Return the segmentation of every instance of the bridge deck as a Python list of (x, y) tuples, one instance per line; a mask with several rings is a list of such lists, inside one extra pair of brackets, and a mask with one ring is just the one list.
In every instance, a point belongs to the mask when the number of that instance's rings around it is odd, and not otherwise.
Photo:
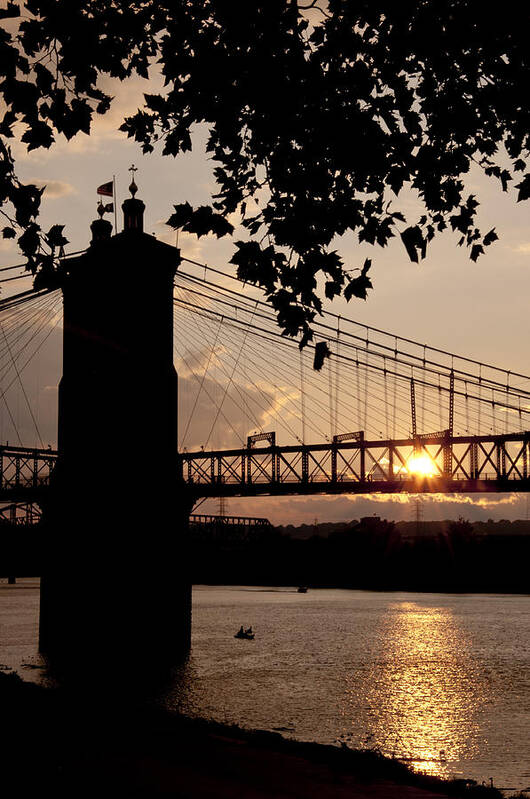
[[(530, 482), (528, 469), (530, 432), (491, 436), (423, 436), (413, 439), (336, 442), (310, 445), (274, 446), (215, 451), (185, 452), (180, 455), (182, 476), (196, 497), (311, 494), (434, 493), (520, 492), (530, 490)], [(0, 451), (0, 501), (29, 501), (37, 498), (40, 491), (48, 486), (57, 458), (57, 451), (1, 446)]]

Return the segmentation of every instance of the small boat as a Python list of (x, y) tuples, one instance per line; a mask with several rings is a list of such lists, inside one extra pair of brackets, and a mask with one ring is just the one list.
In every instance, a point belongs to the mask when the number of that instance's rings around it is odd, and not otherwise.
[(246, 630), (240, 630), (233, 636), (238, 639), (254, 640), (255, 636), (255, 634)]
[(297, 590), (298, 593), (307, 593), (308, 589), (308, 587), (306, 586), (299, 586)]

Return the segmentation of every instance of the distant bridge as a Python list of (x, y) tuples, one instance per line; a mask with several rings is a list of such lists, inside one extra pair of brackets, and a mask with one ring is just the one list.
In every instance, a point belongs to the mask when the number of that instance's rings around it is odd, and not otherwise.
[(58, 455), (57, 451), (49, 449), (28, 448), (6, 445), (0, 447), (0, 502), (26, 502), (35, 501), (42, 496), (42, 491), (48, 489), (51, 475), (55, 467)]

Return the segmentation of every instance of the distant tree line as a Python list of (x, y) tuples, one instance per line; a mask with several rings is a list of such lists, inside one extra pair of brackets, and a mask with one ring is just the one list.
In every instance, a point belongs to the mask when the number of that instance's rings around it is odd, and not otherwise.
[(403, 533), (395, 523), (374, 517), (367, 517), (359, 522), (343, 525), (326, 535), (316, 533), (305, 538), (297, 538), (284, 532), (281, 528), (269, 528), (238, 541), (233, 532), (225, 538), (217, 531), (205, 532), (191, 541), (192, 580), (197, 583), (300, 585), (380, 590), (396, 590), (527, 593), (529, 589), (527, 565), (530, 559), (530, 535), (518, 530), (512, 534), (504, 528), (485, 535), (477, 532), (476, 526), (463, 519), (453, 522), (433, 523), (437, 529), (429, 536), (427, 522), (422, 524), (426, 529), (413, 536)]
[[(466, 520), (431, 522), (394, 522), (368, 516), (359, 521), (294, 528), (255, 527), (251, 529), (215, 524), (192, 528), (188, 555), (192, 582), (211, 584), (297, 585), (377, 590), (529, 593), (528, 566), (530, 559), (530, 521), (477, 522), (473, 524)], [(47, 530), (42, 524), (26, 528), (0, 523), (0, 576), (39, 576), (46, 552)]]

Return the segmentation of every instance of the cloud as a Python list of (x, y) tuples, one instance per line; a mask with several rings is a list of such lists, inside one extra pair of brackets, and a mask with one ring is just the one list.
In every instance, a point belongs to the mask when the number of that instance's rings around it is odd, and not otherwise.
[(513, 248), (512, 248), (515, 252), (525, 254), (530, 254), (530, 242), (524, 242), (520, 244)]
[(40, 188), (45, 187), (44, 196), (48, 199), (57, 199), (76, 193), (75, 188), (69, 183), (59, 180), (45, 180), (33, 178), (29, 178), (27, 182), (35, 185)]
[(14, 239), (5, 239), (0, 237), (0, 250), (5, 251), (14, 251), (16, 248), (16, 244)]
[[(339, 496), (301, 496), (281, 497), (229, 498), (226, 502), (228, 515), (266, 517), (275, 525), (302, 524), (313, 524), (315, 519), (321, 522), (346, 522), (366, 516), (374, 515), (396, 521), (411, 521), (415, 519), (416, 496), (406, 495), (389, 496), (385, 495), (343, 495)], [(445, 495), (423, 496), (421, 502), (423, 519), (427, 521), (434, 520), (455, 519), (461, 516), (472, 521), (509, 518), (525, 518), (525, 499), (519, 495), (511, 494), (506, 496), (494, 495), (479, 498), (466, 496), (452, 497)], [(200, 513), (217, 513), (216, 500), (210, 500), (201, 505)]]
[(201, 376), (210, 365), (221, 367), (222, 363), (219, 357), (226, 353), (226, 349), (219, 345), (213, 348), (204, 347), (188, 352), (186, 356), (181, 356), (178, 360), (176, 367), (180, 379), (187, 379), (191, 377), (195, 374)]
[[(206, 350), (188, 352), (176, 362), (179, 376), (179, 404), (180, 448), (186, 447), (189, 451), (198, 451), (203, 445), (205, 449), (221, 449), (238, 448), (246, 445), (247, 436), (251, 433), (264, 430), (269, 416), (269, 410), (274, 404), (274, 398), (271, 392), (260, 388), (256, 385), (243, 388), (242, 384), (229, 379), (229, 372), (220, 373), (217, 357), (219, 353), (217, 347), (205, 377), (196, 364), (208, 357)], [(183, 340), (180, 345), (188, 347), (187, 343)]]

